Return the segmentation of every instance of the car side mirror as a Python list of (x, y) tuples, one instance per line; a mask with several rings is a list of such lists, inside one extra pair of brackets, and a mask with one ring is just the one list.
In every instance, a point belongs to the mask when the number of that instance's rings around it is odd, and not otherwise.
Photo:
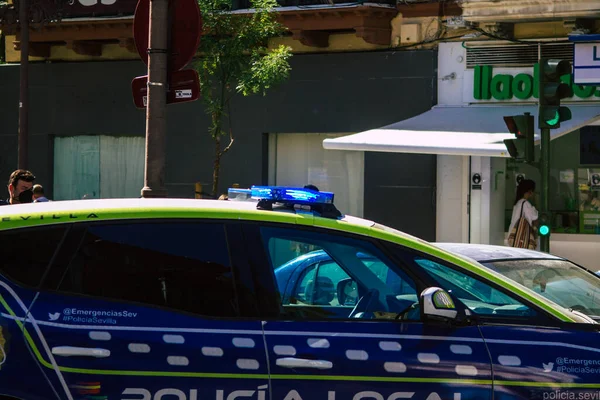
[(344, 306), (355, 306), (358, 298), (358, 291), (356, 282), (350, 278), (346, 278), (339, 281), (337, 285), (337, 293), (338, 301), (339, 305)]
[(442, 320), (454, 320), (457, 318), (458, 312), (450, 294), (444, 290), (438, 287), (430, 287), (422, 291), (420, 297), (421, 311), (421, 315), (425, 316), (426, 318)]

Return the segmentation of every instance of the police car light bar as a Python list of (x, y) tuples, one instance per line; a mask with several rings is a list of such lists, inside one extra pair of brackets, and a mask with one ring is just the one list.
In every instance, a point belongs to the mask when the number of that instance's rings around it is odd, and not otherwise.
[(272, 186), (252, 186), (251, 191), (251, 197), (254, 199), (283, 203), (310, 204), (333, 204), (334, 197), (334, 193), (328, 192), (321, 192), (303, 188)]
[(321, 217), (334, 219), (342, 217), (342, 213), (333, 205), (334, 194), (330, 192), (321, 192), (309, 189), (302, 188), (275, 186), (252, 186), (251, 189), (233, 188), (228, 188), (228, 199), (234, 201), (250, 201), (257, 202), (257, 209), (264, 210), (274, 210), (274, 205), (278, 204), (284, 209), (293, 209), (297, 212), (307, 211), (312, 212)]
[(251, 198), (251, 190), (249, 189), (235, 188), (229, 188), (228, 191), (228, 200), (235, 201), (253, 201)]

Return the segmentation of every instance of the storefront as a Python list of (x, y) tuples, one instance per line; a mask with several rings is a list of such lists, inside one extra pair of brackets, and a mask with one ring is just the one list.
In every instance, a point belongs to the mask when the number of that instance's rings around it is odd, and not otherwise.
[[(537, 166), (514, 162), (507, 153), (503, 139), (514, 137), (507, 130), (502, 117), (530, 112), (537, 119), (536, 63), (539, 55), (573, 59), (573, 44), (564, 42), (527, 45), (504, 43), (455, 43), (440, 44), (438, 62), (438, 105), (424, 114), (381, 128), (324, 141), (325, 149), (428, 154), (437, 154), (437, 241), (503, 244), (510, 220), (517, 181), (523, 177), (537, 181), (538, 204), (541, 180)], [(574, 97), (565, 102), (572, 111), (572, 119), (551, 132), (551, 149), (550, 208), (552, 216), (551, 252), (567, 257), (592, 269), (600, 270), (600, 260), (597, 256), (600, 243), (600, 87), (573, 85)]]

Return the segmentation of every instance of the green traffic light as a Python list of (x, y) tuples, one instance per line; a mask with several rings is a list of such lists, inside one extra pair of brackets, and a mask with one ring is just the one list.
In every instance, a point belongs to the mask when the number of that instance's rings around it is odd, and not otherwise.
[(561, 123), (572, 119), (572, 114), (569, 108), (564, 106), (540, 106), (539, 113), (539, 124), (540, 128), (544, 128), (553, 129), (559, 128)]
[(541, 225), (539, 228), (539, 233), (541, 236), (545, 236), (549, 234), (550, 233), (550, 229), (548, 225)]
[(554, 117), (545, 121), (547, 125), (551, 126), (555, 126), (557, 124), (561, 121), (560, 116), (560, 114), (557, 109), (554, 115)]

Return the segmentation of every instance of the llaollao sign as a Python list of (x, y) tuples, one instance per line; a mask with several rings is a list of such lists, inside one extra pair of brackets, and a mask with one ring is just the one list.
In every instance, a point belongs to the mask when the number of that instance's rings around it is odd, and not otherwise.
[[(495, 74), (492, 66), (474, 66), (473, 91), (472, 95), (474, 99), (483, 101), (487, 100), (508, 101), (531, 101), (538, 98), (538, 80), (539, 68), (537, 64), (533, 67), (533, 75), (526, 73), (509, 74), (503, 73), (499, 73)], [(565, 75), (561, 77), (561, 81), (572, 86), (574, 94), (573, 100), (585, 99), (590, 100), (600, 100), (600, 87), (592, 86), (584, 86), (572, 84), (572, 75)]]

